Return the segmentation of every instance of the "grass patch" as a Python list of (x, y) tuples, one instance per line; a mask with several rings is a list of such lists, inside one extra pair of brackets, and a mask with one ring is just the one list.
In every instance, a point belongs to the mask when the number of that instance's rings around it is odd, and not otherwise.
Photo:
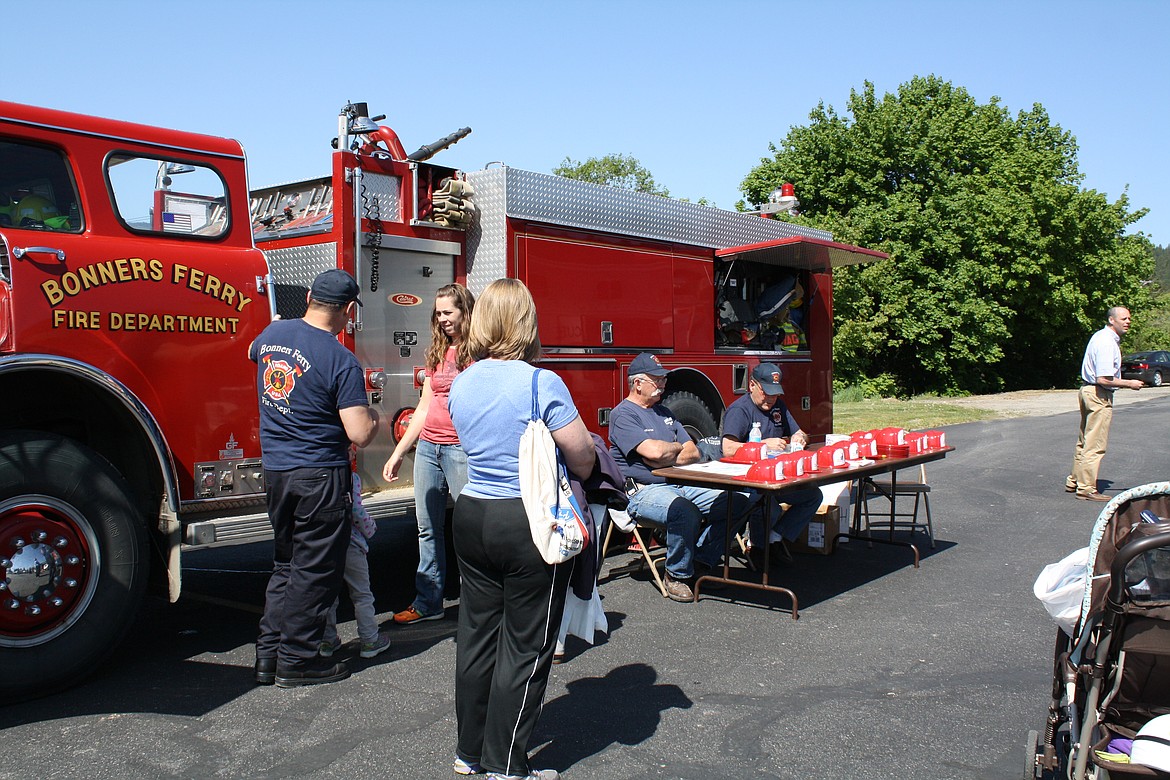
[(974, 421), (998, 418), (1002, 416), (993, 410), (974, 408), (949, 404), (927, 397), (922, 397), (906, 400), (894, 398), (845, 400), (839, 392), (834, 398), (834, 432), (844, 434), (859, 430), (867, 430), (886, 427), (899, 427), (908, 430), (921, 430)]

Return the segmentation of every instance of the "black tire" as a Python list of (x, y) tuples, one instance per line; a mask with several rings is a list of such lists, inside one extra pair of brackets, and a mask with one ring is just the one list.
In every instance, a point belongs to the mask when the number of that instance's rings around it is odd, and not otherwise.
[(11, 431), (0, 434), (0, 581), (6, 586), (0, 594), (0, 702), (43, 695), (70, 686), (89, 674), (117, 647), (141, 605), (148, 574), (146, 529), (128, 496), (128, 487), (119, 473), (99, 455), (72, 440), (43, 432)]
[(1155, 371), (1153, 375), (1152, 386), (1157, 387), (1162, 386), (1163, 382), (1163, 376), (1161, 371)]
[(1025, 745), (1025, 758), (1023, 776), (1024, 780), (1036, 780), (1038, 776), (1037, 769), (1037, 759), (1039, 744), (1039, 735), (1037, 730), (1030, 730), (1027, 735)]
[(689, 392), (675, 392), (664, 398), (662, 403), (670, 409), (675, 418), (681, 422), (696, 442), (709, 436), (714, 436), (718, 434), (718, 425), (715, 415), (699, 397)]

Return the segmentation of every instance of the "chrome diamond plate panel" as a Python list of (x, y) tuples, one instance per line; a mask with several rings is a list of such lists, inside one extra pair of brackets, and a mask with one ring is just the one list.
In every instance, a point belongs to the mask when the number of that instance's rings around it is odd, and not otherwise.
[(477, 297), (492, 280), (507, 276), (506, 186), (507, 182), (506, 174), (509, 169), (493, 168), (466, 174), (475, 189), (474, 201), (478, 211), (477, 216), (467, 234), (467, 286)]
[(305, 296), (315, 277), (322, 271), (337, 267), (337, 242), (328, 242), (322, 244), (263, 250), (276, 287), (277, 311), (285, 318), (302, 316), (306, 308)]
[(476, 191), (479, 218), (469, 235), (469, 286), (478, 293), (488, 281), (506, 275), (506, 217), (511, 217), (558, 225), (719, 249), (797, 236), (831, 240), (830, 232), (638, 192), (512, 168), (493, 168), (466, 174)]
[(372, 209), (376, 205), (380, 210), (380, 218), (384, 221), (402, 222), (401, 197), (401, 177), (380, 174), (363, 171), (362, 182), (364, 189), (364, 196), (371, 201), (362, 211), (362, 217), (368, 217), (373, 213)]
[(264, 250), (273, 279), (279, 283), (302, 285), (308, 289), (317, 274), (324, 270), (337, 267), (337, 245), (334, 241), (321, 244)]

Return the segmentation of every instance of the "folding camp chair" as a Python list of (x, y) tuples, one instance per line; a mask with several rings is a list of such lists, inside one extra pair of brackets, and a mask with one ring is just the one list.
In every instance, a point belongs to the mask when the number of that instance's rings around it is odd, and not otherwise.
[[(668, 596), (664, 582), (659, 573), (657, 567), (659, 561), (665, 562), (665, 545), (657, 549), (653, 555), (649, 546), (650, 533), (642, 533), (642, 529), (652, 532), (657, 526), (646, 523), (639, 523), (631, 518), (632, 526), (628, 529), (619, 529), (629, 531), (640, 547), (642, 556), (652, 575), (657, 586), (664, 598)], [(611, 521), (603, 543), (601, 557), (604, 561), (615, 528), (618, 523)]]
[[(908, 479), (883, 479), (864, 481), (865, 493), (860, 499), (865, 530), (867, 534), (872, 528), (888, 529), (892, 539), (895, 530), (909, 530), (912, 534), (921, 528), (926, 534), (933, 550), (935, 545), (929, 496), (931, 488), (927, 481), (924, 463), (916, 468), (905, 472), (913, 476)], [(884, 497), (891, 502), (891, 512), (876, 512), (871, 516), (868, 500), (878, 496)], [(897, 497), (914, 497), (913, 509), (907, 511), (896, 511)], [(925, 510), (925, 523), (918, 520), (920, 505)]]

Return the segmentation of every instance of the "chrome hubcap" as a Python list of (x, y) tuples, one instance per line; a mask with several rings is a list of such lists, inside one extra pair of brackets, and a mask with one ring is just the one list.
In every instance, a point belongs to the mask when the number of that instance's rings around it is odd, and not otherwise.
[(31, 602), (39, 598), (49, 598), (61, 581), (62, 557), (49, 545), (42, 543), (22, 546), (8, 561), (0, 561), (0, 565), (4, 565), (7, 575), (4, 584), (8, 593), (14, 600)]
[(73, 507), (53, 497), (28, 495), (0, 503), (0, 646), (34, 646), (48, 641), (64, 632), (83, 614), (96, 589), (99, 566), (96, 538), (87, 520)]

